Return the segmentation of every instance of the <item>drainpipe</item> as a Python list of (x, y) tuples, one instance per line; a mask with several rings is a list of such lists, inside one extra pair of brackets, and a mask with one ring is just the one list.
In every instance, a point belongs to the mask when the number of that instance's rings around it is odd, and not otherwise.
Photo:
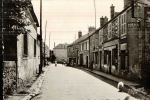
[(89, 69), (90, 67), (90, 62), (91, 64), (90, 57), (90, 34), (88, 32), (89, 37), (88, 35), (89, 39)]

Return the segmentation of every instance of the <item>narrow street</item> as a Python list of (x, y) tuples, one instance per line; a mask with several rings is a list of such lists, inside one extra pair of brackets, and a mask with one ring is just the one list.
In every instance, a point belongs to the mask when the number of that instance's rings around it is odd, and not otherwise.
[[(107, 100), (137, 100), (127, 94), (122, 92), (118, 92), (118, 89), (113, 86), (109, 85), (111, 84), (106, 83), (87, 73), (78, 69), (73, 68), (71, 67), (67, 67), (63, 65), (59, 64), (56, 68), (54, 65), (50, 65), (46, 74), (42, 88), (41, 93), (41, 94), (31, 100)], [(128, 98), (130, 99), (127, 99)]]

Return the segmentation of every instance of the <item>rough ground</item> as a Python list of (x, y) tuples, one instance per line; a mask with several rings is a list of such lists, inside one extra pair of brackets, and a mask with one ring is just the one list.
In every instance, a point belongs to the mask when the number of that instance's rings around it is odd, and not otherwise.
[(65, 65), (57, 65), (57, 67), (54, 66), (54, 65), (50, 65), (48, 70), (44, 79), (44, 81), (42, 87), (41, 94), (33, 98), (32, 100), (137, 100), (133, 97), (132, 97), (126, 93), (120, 92), (118, 92), (118, 89), (117, 89), (113, 86), (98, 79), (85, 72), (78, 69), (73, 68), (64, 66)]

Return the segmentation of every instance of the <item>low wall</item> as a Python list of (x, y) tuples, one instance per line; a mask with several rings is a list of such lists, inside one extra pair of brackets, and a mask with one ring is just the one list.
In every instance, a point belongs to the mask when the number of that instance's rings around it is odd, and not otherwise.
[(17, 81), (16, 76), (16, 62), (14, 61), (4, 61), (3, 72), (3, 88), (4, 94), (11, 94), (17, 91), (15, 90), (17, 89), (16, 86), (16, 79)]

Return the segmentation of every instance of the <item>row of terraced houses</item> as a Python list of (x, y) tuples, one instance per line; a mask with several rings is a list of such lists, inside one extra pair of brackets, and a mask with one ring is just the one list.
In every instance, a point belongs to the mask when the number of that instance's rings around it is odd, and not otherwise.
[(133, 0), (124, 0), (124, 9), (120, 12), (115, 12), (115, 6), (112, 5), (110, 8), (111, 17), (110, 21), (106, 16), (100, 18), (100, 26), (97, 30), (93, 27), (89, 27), (88, 32), (88, 33), (82, 36), (82, 32), (80, 30), (78, 33), (78, 39), (76, 40), (67, 47), (68, 60), (68, 64), (71, 66), (82, 66), (87, 68), (91, 68), (95, 70), (97, 70), (110, 74), (130, 80), (140, 81), (140, 80), (149, 78), (150, 76), (150, 1), (146, 0), (135, 0), (134, 4), (134, 8), (131, 2)]

